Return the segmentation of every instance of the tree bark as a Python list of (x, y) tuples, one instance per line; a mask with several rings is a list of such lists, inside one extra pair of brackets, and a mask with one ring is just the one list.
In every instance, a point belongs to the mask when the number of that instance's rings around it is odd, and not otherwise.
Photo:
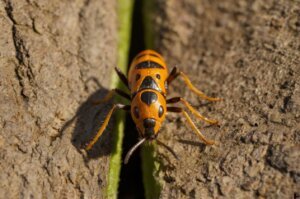
[(108, 135), (94, 148), (98, 149), (91, 154), (98, 158), (86, 162), (79, 150), (77, 142), (88, 138), (96, 128), (92, 125), (100, 122), (99, 113), (107, 107), (92, 107), (89, 99), (96, 99), (104, 93), (99, 91), (99, 85), (93, 79), (100, 78), (102, 91), (111, 84), (110, 75), (117, 61), (117, 23), (116, 2), (108, 0), (44, 1), (5, 0), (0, 2), (0, 24), (1, 28), (0, 41), (0, 86), (1, 90), (0, 99), (0, 124), (1, 128), (0, 141), (1, 170), (0, 179), (0, 198), (103, 198), (104, 189), (107, 185), (107, 175), (109, 164), (109, 157), (104, 149), (110, 148), (111, 143)]
[(225, 101), (210, 103), (199, 98), (189, 90), (181, 80), (174, 81), (169, 90), (169, 96), (181, 96), (188, 100), (198, 111), (209, 118), (219, 119), (220, 126), (210, 126), (194, 118), (197, 125), (207, 138), (216, 140), (219, 145), (209, 146), (203, 145), (188, 125), (182, 115), (170, 114), (158, 138), (174, 149), (180, 157), (179, 162), (164, 148), (158, 147), (158, 153), (156, 159), (160, 164), (160, 169), (155, 176), (157, 181), (161, 181), (163, 185), (161, 198), (295, 198), (300, 197), (300, 136), (299, 126), (300, 118), (300, 52), (299, 1), (279, 1), (275, 0), (265, 1), (211, 1), (207, 0), (167, 1), (156, 0), (150, 25), (154, 30), (154, 48), (161, 52), (166, 59), (170, 69), (176, 65), (182, 71), (188, 75), (195, 86), (210, 96), (222, 97)]

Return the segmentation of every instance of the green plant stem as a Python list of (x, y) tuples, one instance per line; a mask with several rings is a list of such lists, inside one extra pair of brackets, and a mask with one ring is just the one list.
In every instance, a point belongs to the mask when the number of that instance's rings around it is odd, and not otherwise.
[[(122, 148), (122, 144), (124, 133), (125, 115), (123, 111), (116, 111), (116, 127), (114, 128), (113, 147), (112, 154), (110, 160), (110, 164), (108, 178), (108, 185), (106, 193), (106, 198), (112, 199), (116, 199), (118, 194), (118, 188), (120, 173), (121, 166), (122, 162), (121, 160)], [(118, 60), (117, 64), (120, 69), (125, 72), (127, 68), (130, 41), (131, 29), (131, 22), (134, 0), (118, 0), (118, 11), (117, 9), (119, 26), (118, 35)], [(125, 87), (123, 86), (115, 73), (113, 73), (111, 86), (113, 88), (117, 87), (121, 89)]]

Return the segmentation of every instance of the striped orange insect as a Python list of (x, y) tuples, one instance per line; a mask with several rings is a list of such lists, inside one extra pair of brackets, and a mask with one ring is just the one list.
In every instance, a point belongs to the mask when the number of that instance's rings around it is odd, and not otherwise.
[(167, 104), (182, 103), (194, 116), (211, 124), (217, 124), (218, 121), (209, 119), (203, 116), (194, 109), (186, 100), (181, 97), (177, 97), (166, 99), (167, 95), (168, 87), (173, 80), (180, 76), (191, 91), (203, 99), (210, 101), (220, 101), (220, 98), (214, 98), (206, 96), (203, 92), (194, 87), (189, 78), (175, 67), (172, 69), (171, 73), (168, 73), (168, 68), (162, 56), (158, 53), (152, 50), (144, 50), (135, 57), (132, 62), (128, 74), (128, 79), (117, 67), (115, 69), (119, 77), (128, 88), (130, 91), (130, 95), (123, 91), (117, 88), (113, 89), (101, 100), (95, 103), (98, 104), (106, 102), (113, 97), (115, 93), (131, 101), (131, 105), (118, 104), (114, 104), (105, 119), (99, 130), (93, 139), (87, 143), (85, 149), (89, 151), (102, 134), (104, 131), (110, 119), (112, 114), (115, 109), (123, 109), (131, 112), (131, 115), (141, 138), (139, 142), (132, 147), (127, 154), (124, 161), (126, 165), (130, 157), (137, 148), (146, 141), (151, 141), (156, 140), (157, 143), (165, 147), (177, 158), (176, 154), (166, 145), (157, 139), (158, 134), (167, 112), (182, 113), (193, 130), (204, 143), (208, 145), (214, 144), (214, 141), (206, 139), (193, 122), (190, 117), (184, 109), (179, 107), (167, 106)]

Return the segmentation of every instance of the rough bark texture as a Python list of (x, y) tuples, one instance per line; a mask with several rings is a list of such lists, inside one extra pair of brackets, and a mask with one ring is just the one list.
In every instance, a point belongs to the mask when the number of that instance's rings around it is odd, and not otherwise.
[(171, 85), (169, 96), (182, 96), (194, 105), (199, 112), (208, 117), (218, 119), (221, 127), (207, 125), (195, 118), (193, 119), (207, 137), (218, 142), (218, 146), (204, 146), (186, 124), (186, 120), (179, 115), (170, 114), (160, 134), (159, 138), (173, 148), (182, 159), (176, 161), (172, 155), (162, 147), (158, 148), (157, 160), (161, 162), (160, 170), (157, 175), (157, 179), (163, 181), (163, 190), (160, 198), (295, 198), (300, 197), (300, 83), (299, 77), (300, 73), (300, 5), (298, 1), (258, 0), (253, 1), (233, 0), (225, 1), (193, 0), (179, 1), (175, 0), (165, 1), (157, 0), (154, 12), (153, 23), (156, 47), (165, 57), (170, 69), (175, 65), (187, 74), (195, 85), (209, 95), (224, 98), (223, 102), (209, 103), (201, 100), (186, 87), (182, 81), (178, 80)]
[[(98, 114), (101, 107), (96, 108), (89, 105), (88, 98), (98, 98), (103, 92), (97, 91), (99, 88), (95, 81), (88, 81), (90, 77), (101, 78), (101, 86), (108, 88), (110, 83), (109, 75), (116, 63), (117, 53), (116, 1), (104, 0), (49, 1), (1, 0), (0, 5), (0, 127), (0, 154), (1, 158), (0, 167), (0, 198), (83, 198), (103, 198), (103, 190), (107, 183), (108, 157), (109, 140), (107, 135), (98, 145), (98, 152), (92, 152), (93, 157), (99, 157), (87, 162), (79, 152), (77, 142), (84, 140), (79, 135), (84, 134), (85, 139), (94, 132), (95, 124), (100, 122)], [(77, 115), (75, 119), (70, 119)]]

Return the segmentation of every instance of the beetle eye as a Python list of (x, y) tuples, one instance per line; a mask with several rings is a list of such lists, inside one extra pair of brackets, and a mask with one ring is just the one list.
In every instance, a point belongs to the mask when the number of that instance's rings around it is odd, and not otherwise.
[(134, 113), (134, 115), (138, 120), (139, 116), (139, 111), (138, 107), (134, 107), (134, 112), (133, 110)]
[(159, 117), (162, 117), (163, 113), (164, 115), (164, 110), (162, 106), (160, 106), (159, 109), (158, 113)]

